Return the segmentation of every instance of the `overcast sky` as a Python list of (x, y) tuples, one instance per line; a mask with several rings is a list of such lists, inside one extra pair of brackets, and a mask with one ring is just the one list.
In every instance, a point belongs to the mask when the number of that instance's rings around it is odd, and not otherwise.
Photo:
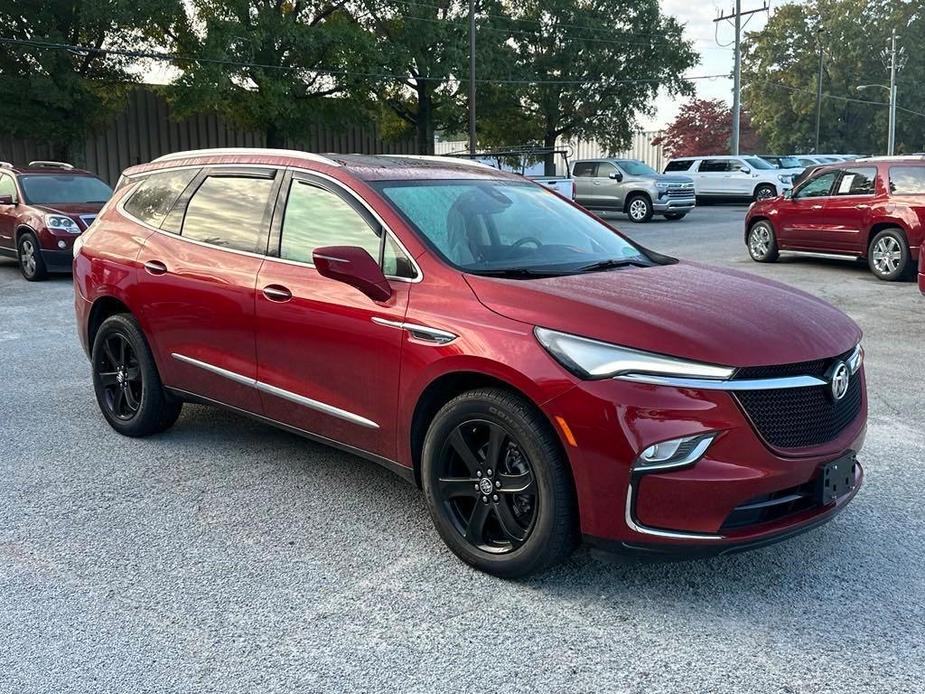
[[(690, 75), (703, 75), (724, 74), (730, 77), (710, 80), (698, 80), (694, 82), (698, 97), (726, 99), (731, 105), (733, 83), (731, 77), (734, 61), (734, 53), (731, 46), (724, 48), (717, 44), (716, 37), (722, 45), (731, 44), (734, 38), (734, 29), (731, 23), (722, 23), (715, 25), (713, 21), (722, 9), (728, 16), (733, 10), (735, 0), (661, 0), (662, 12), (676, 16), (686, 27), (686, 34), (700, 54), (701, 63), (690, 71)], [(641, 118), (640, 123), (643, 129), (659, 130), (676, 117), (680, 104), (672, 98), (663, 96), (656, 100), (657, 111), (653, 118)], [(767, 13), (752, 14), (745, 31), (758, 30), (766, 25)], [(763, 0), (742, 0), (742, 11), (760, 8)], [(771, 0), (771, 13), (777, 5), (786, 4), (780, 0)], [(802, 2), (802, 0), (790, 0), (790, 2)], [(716, 36), (713, 30), (718, 27)]]

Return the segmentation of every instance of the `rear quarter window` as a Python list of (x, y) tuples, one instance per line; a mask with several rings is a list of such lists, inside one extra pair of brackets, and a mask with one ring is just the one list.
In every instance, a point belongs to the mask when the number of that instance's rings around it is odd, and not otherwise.
[(672, 172), (689, 171), (694, 160), (676, 160), (668, 163), (665, 168), (665, 172)]
[(921, 166), (899, 166), (890, 168), (890, 189), (893, 194), (898, 195), (918, 195), (925, 194), (925, 167)]
[(129, 214), (147, 224), (155, 227), (159, 227), (178, 198), (197, 174), (198, 168), (177, 170), (151, 174), (141, 181), (138, 187), (130, 196), (123, 206), (124, 210)]

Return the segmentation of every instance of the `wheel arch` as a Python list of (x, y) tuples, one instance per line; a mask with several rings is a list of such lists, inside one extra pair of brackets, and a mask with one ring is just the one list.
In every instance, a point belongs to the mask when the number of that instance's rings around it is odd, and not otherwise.
[(752, 197), (757, 199), (758, 192), (760, 188), (766, 187), (770, 187), (774, 192), (775, 196), (779, 194), (779, 187), (775, 184), (766, 180), (761, 182), (757, 183), (753, 191)]
[(33, 227), (28, 224), (20, 222), (16, 227), (14, 233), (14, 243), (17, 247), (18, 245), (20, 237), (25, 233), (32, 233), (41, 245), (41, 240), (37, 231)]
[(772, 221), (767, 215), (757, 215), (748, 221), (744, 234), (744, 239), (747, 244), (748, 242), (748, 237), (754, 226), (760, 222), (765, 222), (769, 224), (776, 235), (776, 230)]
[(626, 194), (625, 199), (624, 197), (623, 213), (627, 213), (631, 202), (635, 197), (643, 197), (648, 201), (650, 205), (653, 205), (653, 201), (651, 196), (647, 191), (640, 189), (635, 189)]
[(865, 245), (865, 255), (869, 256), (871, 244), (876, 235), (881, 232), (890, 229), (894, 229), (900, 232), (904, 238), (907, 246), (909, 246), (908, 233), (904, 226), (900, 222), (893, 220), (888, 221), (882, 221), (877, 223), (872, 226), (868, 233)]
[(109, 295), (105, 295), (96, 299), (93, 303), (90, 310), (85, 328), (86, 330), (88, 347), (92, 351), (94, 340), (99, 329), (105, 320), (114, 315), (125, 313), (133, 316), (132, 312), (126, 304), (116, 297)]
[(468, 370), (460, 370), (444, 373), (430, 381), (420, 394), (416, 402), (411, 419), (409, 430), (411, 460), (415, 483), (421, 487), (421, 466), (424, 441), (430, 424), (437, 413), (443, 406), (454, 398), (468, 391), (484, 388), (495, 388), (506, 391), (522, 399), (535, 410), (550, 429), (560, 449), (563, 459), (567, 461), (574, 489), (574, 475), (571, 469), (571, 463), (559, 431), (537, 402), (521, 389), (500, 377), (483, 372)]

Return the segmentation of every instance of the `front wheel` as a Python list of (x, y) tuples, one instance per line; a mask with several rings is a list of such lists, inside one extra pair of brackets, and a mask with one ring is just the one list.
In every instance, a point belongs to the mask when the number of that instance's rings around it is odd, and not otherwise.
[(27, 281), (41, 281), (46, 279), (48, 274), (46, 266), (42, 257), (39, 243), (35, 235), (30, 232), (23, 232), (19, 238), (17, 245), (20, 272)]
[(777, 196), (777, 190), (773, 185), (767, 184), (757, 186), (754, 195), (756, 201), (768, 200)]
[(770, 223), (766, 221), (759, 221), (753, 225), (749, 231), (747, 244), (749, 253), (752, 259), (757, 262), (773, 262), (777, 260), (779, 253), (775, 233)]
[(879, 279), (886, 281), (895, 281), (903, 279), (911, 275), (913, 271), (910, 251), (904, 233), (899, 229), (892, 228), (881, 231), (872, 239), (868, 255), (870, 271)]
[(630, 198), (627, 204), (627, 213), (631, 221), (638, 223), (646, 223), (650, 221), (654, 212), (651, 201), (644, 195), (635, 195)]
[(135, 438), (161, 432), (172, 426), (179, 416), (182, 406), (181, 402), (167, 393), (162, 384), (151, 352), (143, 333), (134, 318), (127, 314), (118, 314), (105, 320), (95, 336), (92, 352), (93, 382), (98, 404), (106, 420), (118, 433)]
[(430, 426), (425, 439), (422, 462), (422, 481), (430, 513), (441, 538), (460, 559), (483, 571), (503, 577), (518, 577), (537, 572), (568, 557), (577, 543), (576, 505), (566, 459), (548, 422), (531, 404), (505, 390), (489, 388), (467, 392), (450, 401), (438, 412)]

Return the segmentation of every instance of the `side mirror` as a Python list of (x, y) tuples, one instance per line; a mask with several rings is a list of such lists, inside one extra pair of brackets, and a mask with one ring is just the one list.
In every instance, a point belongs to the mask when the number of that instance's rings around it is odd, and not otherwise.
[(392, 289), (378, 264), (364, 248), (353, 246), (331, 246), (316, 248), (313, 252), (313, 262), (318, 272), (324, 277), (353, 286), (374, 301), (383, 302), (391, 297)]
[(14, 205), (15, 203), (12, 195), (0, 195), (0, 205)]
[(739, 170), (742, 173), (746, 174), (750, 174), (751, 173), (751, 169), (747, 167), (740, 167)]
[(623, 176), (621, 172), (615, 171), (616, 172), (611, 172), (607, 177), (618, 182), (620, 182), (623, 180)]

